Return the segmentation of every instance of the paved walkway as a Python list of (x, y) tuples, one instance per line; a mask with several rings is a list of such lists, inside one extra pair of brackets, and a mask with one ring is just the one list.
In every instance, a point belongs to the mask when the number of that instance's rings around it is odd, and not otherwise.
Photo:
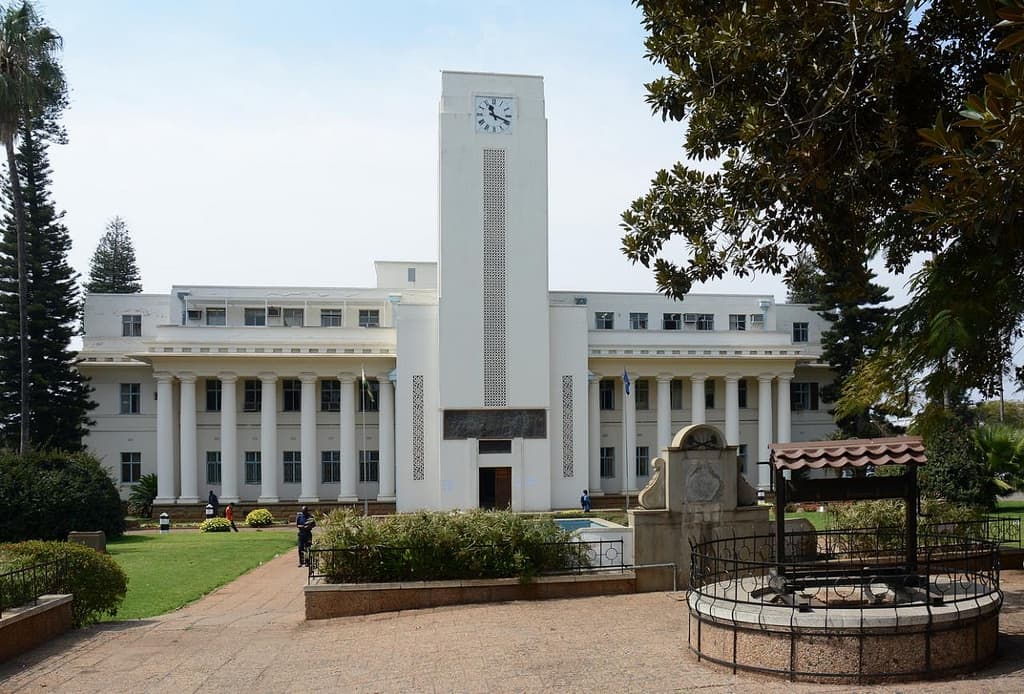
[(1001, 659), (990, 668), (969, 679), (883, 687), (833, 687), (754, 679), (710, 670), (696, 662), (686, 648), (687, 616), (683, 593), (651, 593), (639, 595), (453, 607), (310, 622), (303, 621), (303, 570), (296, 567), (292, 552), (266, 564), (189, 607), (159, 618), (108, 624), (73, 632), (0, 667), (0, 692), (303, 692), (692, 692), (855, 692), (878, 691), (925, 692), (1024, 692), (1024, 571), (1003, 572), (1006, 604), (1002, 616)]

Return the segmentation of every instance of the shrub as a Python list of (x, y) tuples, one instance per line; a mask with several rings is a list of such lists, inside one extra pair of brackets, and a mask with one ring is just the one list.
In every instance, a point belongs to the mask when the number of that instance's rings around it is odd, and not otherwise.
[(943, 499), (951, 503), (988, 509), (994, 508), (997, 491), (993, 475), (989, 468), (984, 454), (974, 441), (966, 425), (953, 415), (944, 410), (937, 410), (930, 413), (927, 419), (919, 427), (924, 437), (928, 461), (919, 471), (919, 480), (922, 496)]
[(272, 525), (274, 518), (269, 510), (260, 508), (261, 509), (254, 509), (247, 514), (245, 521), (248, 526), (256, 528), (266, 527)]
[(544, 572), (587, 566), (586, 545), (565, 544), (574, 539), (570, 532), (560, 529), (551, 519), (537, 519), (505, 511), (471, 511), (463, 513), (422, 513), (394, 515), (381, 519), (363, 517), (350, 510), (336, 510), (324, 519), (320, 536), (314, 541), (314, 547), (346, 550), (327, 555), (320, 566), (331, 582), (374, 582), (518, 577), (523, 580)]
[(0, 504), (3, 508), (0, 518), (0, 542), (13, 542), (32, 539), (47, 540), (63, 540), (71, 530), (93, 531), (102, 530), (108, 538), (121, 536), (125, 526), (120, 497), (108, 472), (95, 457), (84, 453), (67, 454), (56, 451), (33, 451), (23, 456), (9, 451), (0, 451)]
[[(882, 549), (894, 549), (903, 546), (906, 523), (905, 505), (902, 500), (885, 499), (885, 500), (862, 501), (834, 507), (833, 525), (837, 529), (878, 529), (875, 533), (864, 535), (861, 549), (866, 549), (868, 545)], [(922, 499), (918, 520), (920, 536), (929, 532), (925, 526), (934, 525), (947, 525), (980, 519), (982, 515), (977, 509), (967, 506), (952, 504), (932, 499)]]
[(86, 546), (74, 543), (62, 542), (29, 541), (18, 543), (0, 545), (0, 563), (16, 568), (65, 558), (68, 563), (67, 574), (62, 585), (51, 588), (74, 595), (72, 606), (73, 625), (78, 627), (97, 622), (102, 615), (115, 615), (126, 594), (128, 579), (121, 567), (110, 557)]
[(218, 517), (212, 517), (214, 518), (207, 519), (200, 523), (199, 528), (200, 532), (229, 532), (231, 529), (231, 524), (226, 518)]
[(142, 476), (137, 483), (132, 486), (129, 498), (129, 510), (141, 517), (150, 518), (152, 515), (152, 505), (158, 493), (158, 482), (156, 474), (151, 473)]

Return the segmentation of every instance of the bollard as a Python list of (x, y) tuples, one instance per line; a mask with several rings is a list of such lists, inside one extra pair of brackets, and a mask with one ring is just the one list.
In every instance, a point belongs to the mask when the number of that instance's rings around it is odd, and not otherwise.
[(159, 517), (159, 526), (161, 535), (170, 531), (170, 520), (169, 516), (166, 512), (162, 512)]
[(212, 504), (208, 503), (205, 508), (205, 518), (210, 519), (214, 517), (214, 510)]
[(764, 503), (765, 499), (765, 490), (763, 489), (758, 489), (757, 492), (757, 499), (759, 503)]

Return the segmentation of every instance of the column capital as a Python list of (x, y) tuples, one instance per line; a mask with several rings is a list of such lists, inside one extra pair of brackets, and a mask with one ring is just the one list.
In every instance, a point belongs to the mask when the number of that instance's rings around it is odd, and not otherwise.
[(702, 373), (698, 373), (696, 374), (691, 374), (690, 378), (692, 382), (701, 382), (705, 381), (709, 378), (708, 374)]
[(174, 374), (170, 372), (164, 371), (156, 371), (152, 374), (156, 380), (161, 383), (166, 383), (173, 382), (174, 378)]
[(659, 373), (656, 377), (658, 383), (661, 384), (670, 383), (673, 379), (673, 375), (669, 373)]
[(236, 373), (232, 372), (219, 372), (216, 377), (223, 383), (229, 384), (237, 382), (239, 377)]
[(197, 378), (196, 374), (192, 372), (181, 372), (177, 374), (178, 379), (184, 384), (193, 384), (196, 382)]
[(795, 374), (789, 373), (784, 374), (779, 374), (777, 377), (780, 383), (788, 382), (792, 380)]
[(355, 382), (356, 376), (352, 373), (348, 372), (338, 373), (338, 380), (343, 384), (351, 384)]
[(266, 383), (275, 384), (278, 379), (278, 374), (274, 372), (260, 372), (257, 376), (261, 382)]
[(725, 381), (728, 383), (738, 382), (742, 377), (742, 375), (737, 373), (727, 373), (724, 377)]
[(315, 384), (318, 378), (315, 373), (308, 372), (304, 372), (299, 374), (300, 379), (302, 383), (310, 383)]
[(588, 373), (588, 382), (592, 384), (594, 383), (598, 383), (602, 378), (601, 374), (592, 371)]
[(757, 376), (759, 383), (769, 383), (773, 380), (774, 376), (773, 374), (768, 374), (762, 373)]

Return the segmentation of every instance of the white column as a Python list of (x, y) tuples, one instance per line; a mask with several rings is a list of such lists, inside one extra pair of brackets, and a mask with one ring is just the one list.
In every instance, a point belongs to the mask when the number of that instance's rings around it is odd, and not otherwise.
[(180, 384), (180, 477), (181, 488), (178, 503), (185, 504), (193, 504), (199, 502), (197, 472), (196, 413), (196, 378), (194, 374), (181, 374), (179, 378)]
[(599, 496), (604, 494), (601, 487), (600, 464), (601, 431), (600, 408), (600, 375), (591, 373), (588, 378), (588, 479), (586, 483), (590, 496)]
[(173, 383), (172, 376), (164, 371), (153, 374), (157, 380), (157, 464), (158, 494), (153, 503), (160, 504), (173, 504), (175, 500), (174, 451)]
[(739, 375), (735, 374), (727, 374), (725, 378), (725, 436), (728, 445), (739, 445), (739, 420), (738, 387)]
[(777, 406), (777, 428), (776, 441), (780, 443), (788, 443), (791, 439), (791, 418), (790, 385), (792, 378), (792, 374), (783, 374), (778, 377)]
[(691, 424), (704, 424), (706, 420), (705, 409), (705, 383), (707, 376), (704, 374), (695, 374), (691, 376), (691, 403), (692, 411)]
[(301, 458), (301, 489), (299, 501), (303, 503), (318, 502), (317, 448), (316, 407), (316, 390), (317, 376), (312, 373), (301, 373), (300, 377), (301, 381), (300, 424)]
[[(760, 374), (758, 378), (758, 441), (757, 462), (760, 463), (769, 461), (769, 447), (772, 437), (772, 421), (771, 392), (772, 376), (768, 374)], [(772, 472), (768, 465), (758, 465), (758, 488), (763, 489), (770, 489)]]
[(636, 374), (628, 374), (631, 384), (631, 393), (627, 396), (623, 387), (623, 446), (624, 450), (622, 458), (624, 469), (623, 479), (624, 491), (632, 491), (635, 486), (634, 478), (635, 474), (635, 446), (636, 436), (635, 427), (636, 417), (634, 388), (636, 380)]
[(221, 373), (219, 376), (221, 384), (221, 403), (220, 426), (221, 452), (221, 473), (222, 493), (220, 499), (222, 503), (237, 503), (239, 499), (239, 472), (240, 462), (238, 454), (237, 437), (237, 376), (232, 373)]
[(671, 444), (672, 435), (671, 418), (671, 374), (658, 374), (657, 379), (657, 455)]
[(339, 375), (341, 395), (340, 412), (340, 426), (339, 435), (341, 476), (338, 502), (353, 503), (357, 501), (358, 463), (355, 435), (355, 400), (354, 387), (355, 377), (349, 373), (344, 373)]
[(395, 445), (393, 385), (389, 374), (385, 373), (378, 376), (379, 388), (379, 424), (378, 428), (380, 464), (379, 479), (378, 501), (395, 501)]
[(278, 490), (277, 414), (276, 391), (277, 375), (272, 373), (261, 373), (259, 376), (261, 383), (261, 491), (258, 499), (259, 503), (275, 503), (279, 501)]

